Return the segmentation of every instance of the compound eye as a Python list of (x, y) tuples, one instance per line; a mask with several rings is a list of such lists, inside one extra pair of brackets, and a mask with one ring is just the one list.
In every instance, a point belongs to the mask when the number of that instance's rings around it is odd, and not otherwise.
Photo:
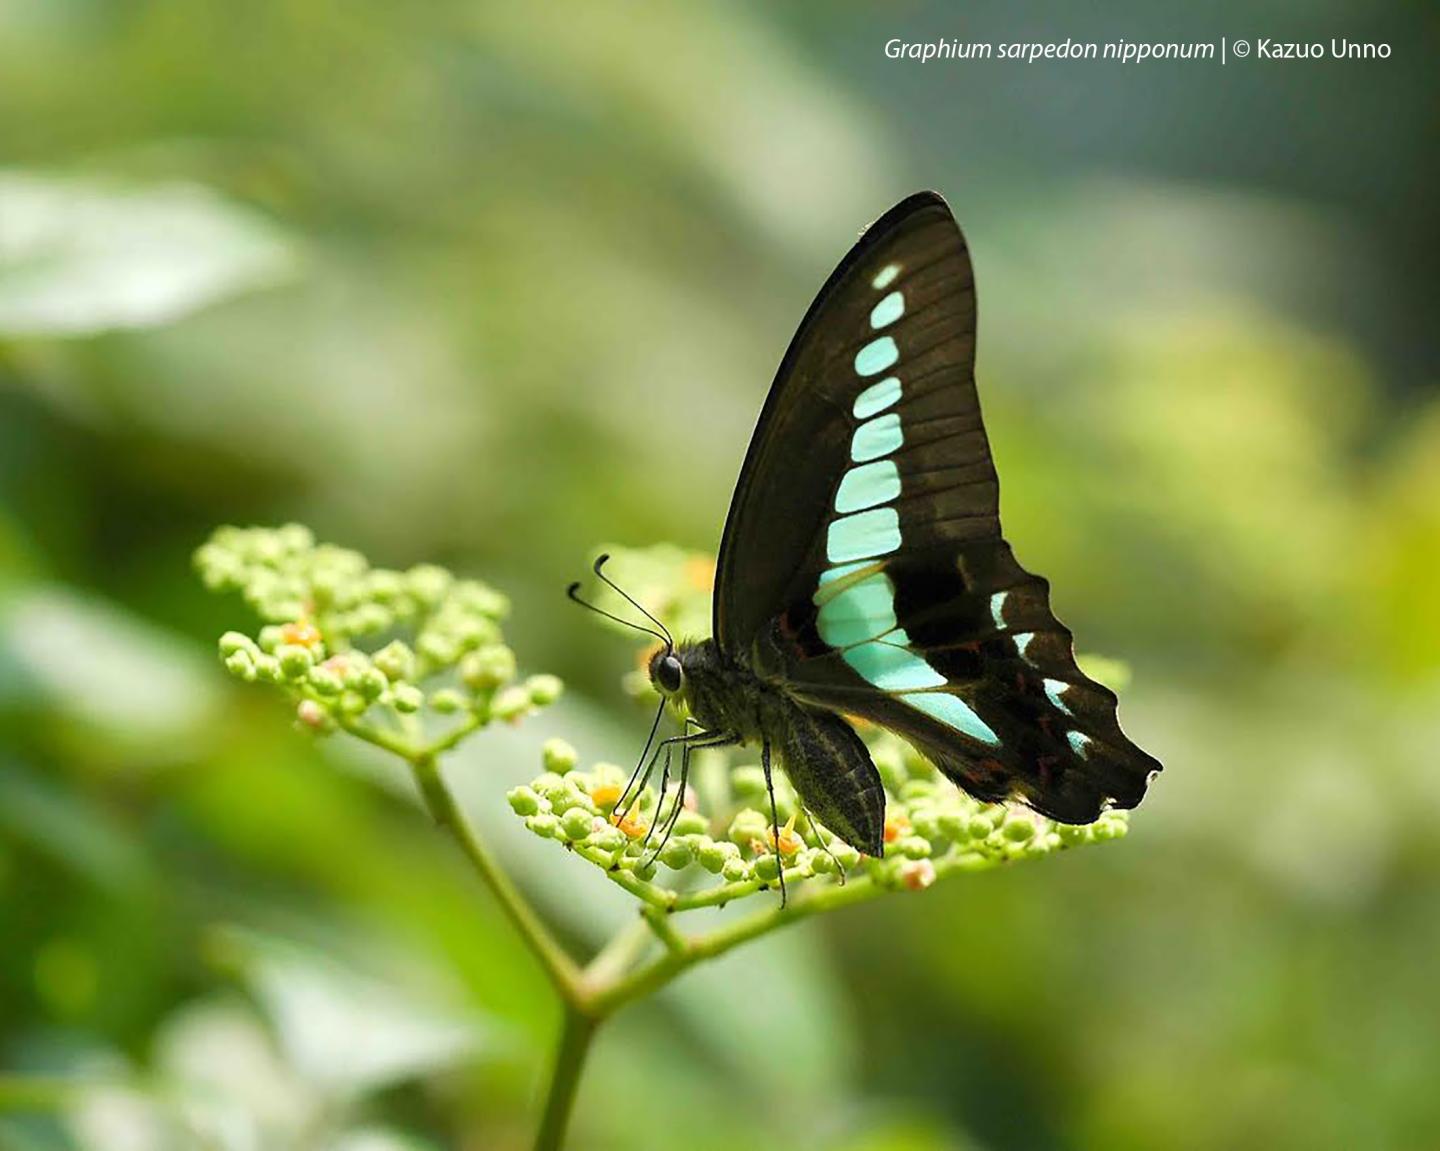
[(683, 675), (682, 667), (679, 660), (674, 655), (667, 655), (656, 664), (656, 681), (661, 690), (667, 694), (673, 694), (679, 691), (682, 685)]

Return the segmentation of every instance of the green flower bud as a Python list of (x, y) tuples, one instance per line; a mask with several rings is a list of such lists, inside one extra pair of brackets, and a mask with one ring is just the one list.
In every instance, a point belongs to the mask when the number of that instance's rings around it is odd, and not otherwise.
[(370, 701), (377, 700), (389, 685), (384, 675), (379, 669), (372, 667), (363, 667), (346, 676), (346, 684)]
[(463, 682), (474, 691), (494, 689), (510, 681), (516, 673), (516, 661), (513, 652), (502, 644), (479, 648), (464, 657), (460, 664), (459, 673)]
[(372, 655), (373, 664), (392, 682), (408, 680), (414, 678), (416, 661), (414, 653), (406, 644), (399, 640), (393, 640)]
[(263, 652), (273, 654), (278, 647), (284, 642), (284, 631), (281, 626), (272, 624), (262, 627), (259, 633), (259, 647)]
[(245, 634), (233, 631), (227, 631), (219, 639), (219, 649), (222, 659), (240, 651), (250, 654), (255, 653), (257, 649), (253, 640)]
[(228, 672), (237, 678), (245, 682), (254, 682), (257, 678), (257, 670), (254, 656), (249, 651), (241, 649), (233, 652), (224, 659), (224, 665)]
[(910, 859), (919, 859), (928, 858), (932, 853), (932, 847), (928, 840), (917, 836), (907, 836), (897, 841), (894, 846), (898, 854)]
[(677, 815), (674, 831), (677, 836), (698, 835), (708, 834), (709, 829), (709, 821), (702, 813), (686, 810)]
[(405, 594), (407, 585), (400, 573), (383, 569), (377, 569), (370, 572), (366, 582), (367, 592), (375, 602), (384, 605), (391, 605)]
[(1128, 825), (1125, 821), (1101, 816), (1103, 817), (1092, 825), (1094, 839), (1098, 841), (1105, 841), (1122, 837), (1128, 832)]
[(942, 833), (939, 815), (933, 808), (927, 807), (911, 808), (910, 817), (913, 831), (918, 836), (924, 839), (931, 840), (941, 837)]
[(513, 811), (519, 816), (529, 816), (537, 814), (541, 809), (541, 800), (538, 794), (530, 787), (522, 785), (514, 788), (507, 792), (507, 798)]
[(570, 789), (566, 779), (560, 775), (552, 772), (545, 772), (535, 778), (531, 785), (536, 791), (548, 799), (553, 798), (566, 794)]
[(552, 793), (551, 800), (555, 810), (558, 813), (567, 811), (574, 807), (579, 806), (593, 815), (597, 810), (596, 806), (577, 788), (573, 786), (573, 781), (567, 779), (563, 788)]
[(771, 827), (770, 818), (756, 810), (747, 808), (738, 812), (732, 821), (727, 835), (731, 842), (741, 847), (747, 847), (755, 840), (764, 840)]
[(731, 770), (731, 788), (737, 798), (751, 799), (766, 795), (767, 791), (763, 770), (753, 766), (742, 766)]
[(453, 586), (452, 599), (464, 609), (495, 620), (503, 618), (509, 611), (509, 601), (505, 596), (484, 584), (473, 580), (463, 580)]
[(773, 883), (778, 880), (779, 872), (779, 867), (775, 854), (767, 853), (757, 857), (753, 865), (754, 876), (765, 883)]
[(958, 842), (963, 842), (969, 839), (969, 823), (968, 816), (959, 810), (948, 810), (940, 813), (938, 820), (939, 830), (945, 837)]
[(592, 846), (607, 852), (618, 851), (628, 843), (628, 839), (619, 828), (604, 823), (592, 831), (587, 842)]
[(391, 691), (391, 700), (396, 710), (403, 714), (410, 714), (419, 710), (424, 705), (424, 694), (421, 689), (412, 684), (406, 683), (395, 684)]
[(306, 676), (313, 666), (314, 660), (311, 651), (304, 646), (293, 644), (282, 644), (276, 649), (275, 656), (278, 661), (282, 674), (288, 679), (295, 680)]
[(281, 558), (284, 550), (275, 532), (267, 529), (255, 529), (251, 534), (249, 541), (249, 553), (252, 558), (267, 564), (273, 564)]
[(1034, 822), (1027, 816), (1018, 813), (1003, 825), (1003, 834), (1006, 839), (1012, 842), (1019, 843), (1026, 842), (1034, 836), (1036, 828)]
[(528, 829), (543, 838), (558, 838), (561, 833), (561, 825), (559, 817), (551, 813), (541, 812), (526, 818), (525, 822)]
[(726, 859), (722, 866), (721, 873), (723, 878), (728, 882), (741, 882), (749, 880), (753, 875), (753, 870), (750, 864), (742, 858), (735, 856)]
[(254, 664), (257, 677), (263, 682), (274, 683), (282, 682), (283, 676), (278, 659), (270, 655), (262, 654), (254, 658)]
[(295, 523), (288, 523), (276, 530), (276, 540), (281, 550), (286, 554), (293, 555), (313, 549), (315, 542), (313, 534), (308, 527)]
[(344, 686), (342, 678), (333, 669), (323, 666), (310, 668), (306, 679), (317, 693), (324, 696), (332, 696), (337, 695), (342, 691)]
[(442, 688), (431, 693), (429, 697), (429, 707), (438, 714), (447, 715), (456, 713), (466, 708), (466, 700), (463, 694), (454, 688)]
[(592, 812), (581, 806), (574, 806), (563, 813), (561, 824), (565, 837), (571, 840), (582, 840), (587, 838), (594, 829), (593, 825), (596, 817)]
[(305, 605), (303, 600), (294, 596), (279, 595), (258, 598), (255, 605), (258, 614), (264, 619), (280, 622), (292, 621), (304, 613)]
[(841, 867), (847, 871), (853, 868), (859, 863), (860, 853), (844, 841), (837, 839), (831, 839), (828, 844), (830, 852)]
[(337, 705), (342, 714), (353, 716), (357, 716), (362, 714), (368, 709), (370, 701), (364, 696), (356, 692), (347, 690), (342, 693)]
[(557, 701), (563, 690), (562, 680), (553, 675), (537, 675), (529, 677), (526, 681), (525, 686), (532, 704), (541, 707), (548, 706)]
[(1090, 828), (1085, 825), (1063, 824), (1057, 824), (1056, 831), (1062, 844), (1072, 846), (1086, 842), (1090, 837)]
[(659, 860), (668, 868), (678, 871), (688, 867), (695, 857), (690, 845), (686, 842), (677, 838), (672, 838), (659, 853)]
[(452, 665), (460, 656), (459, 647), (451, 637), (433, 629), (427, 629), (417, 639), (417, 649), (421, 656), (435, 665), (442, 667)]
[(809, 867), (814, 873), (827, 875), (834, 874), (838, 871), (838, 865), (831, 855), (822, 849), (817, 849), (807, 853)]
[(449, 572), (435, 565), (422, 564), (411, 568), (406, 574), (408, 589), (418, 602), (428, 608), (434, 608), (449, 590), (453, 578)]
[(243, 586), (245, 574), (244, 565), (240, 558), (224, 548), (212, 542), (203, 546), (195, 553), (194, 562), (207, 589), (216, 592), (233, 591)]
[(654, 861), (647, 858), (643, 861), (637, 861), (631, 869), (634, 875), (638, 878), (647, 882), (653, 880), (656, 874), (656, 865)]
[(578, 760), (578, 754), (572, 745), (560, 738), (551, 738), (542, 747), (542, 761), (547, 771), (563, 776), (573, 770)]
[(491, 713), (496, 719), (509, 720), (518, 718), (527, 712), (531, 706), (530, 696), (524, 688), (512, 687), (500, 692), (491, 703)]
[(314, 571), (311, 576), (310, 583), (311, 595), (317, 607), (323, 609), (329, 608), (336, 605), (339, 591), (341, 586), (341, 578), (335, 573), (327, 571)]
[(740, 859), (738, 848), (732, 843), (707, 839), (699, 848), (696, 854), (701, 865), (707, 871), (713, 874), (719, 874), (729, 859)]
[(357, 635), (368, 635), (387, 630), (394, 625), (393, 613), (383, 606), (373, 603), (359, 605), (348, 617), (349, 631)]
[(970, 817), (967, 821), (967, 833), (965, 838), (972, 840), (983, 840), (988, 837), (993, 829), (990, 820), (979, 813)]

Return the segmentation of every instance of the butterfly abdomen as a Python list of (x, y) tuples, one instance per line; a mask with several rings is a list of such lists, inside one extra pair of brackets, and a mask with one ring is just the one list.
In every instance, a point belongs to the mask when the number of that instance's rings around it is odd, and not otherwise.
[(786, 773), (803, 803), (817, 820), (858, 850), (877, 857), (884, 853), (885, 796), (881, 780), (865, 745), (849, 724), (834, 714), (792, 703), (779, 748)]

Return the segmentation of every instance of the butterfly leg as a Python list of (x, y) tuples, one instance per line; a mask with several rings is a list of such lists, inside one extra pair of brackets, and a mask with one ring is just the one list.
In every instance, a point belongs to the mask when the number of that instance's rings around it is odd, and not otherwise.
[[(659, 842), (655, 846), (647, 862), (653, 864), (673, 833), (673, 828), (684, 800), (688, 777), (689, 760), (691, 749), (704, 730), (693, 718), (686, 716), (685, 721), (685, 742), (681, 742), (681, 767), (679, 784), (672, 808), (668, 813), (663, 809), (667, 792), (671, 759), (669, 750), (667, 750), (660, 791), (655, 808), (655, 817), (642, 843), (642, 852), (648, 844), (657, 826), (664, 822)], [(700, 731), (691, 731), (692, 726)]]
[(762, 767), (772, 814), (772, 839), (777, 867), (777, 873), (781, 896), (781, 909), (786, 906), (788, 896), (784, 874), (784, 860), (780, 850), (778, 811), (773, 782), (771, 759), (771, 748), (769, 740), (765, 739), (762, 743)]
[[(673, 749), (673, 745), (665, 748), (664, 761), (661, 776), (660, 788), (653, 817), (641, 843), (641, 853), (647, 848), (655, 831), (661, 820), (661, 814), (668, 789)], [(652, 862), (659, 849), (658, 845), (655, 852), (651, 857)], [(683, 759), (683, 749), (689, 745), (682, 744), (682, 761)]]
[[(670, 839), (683, 809), (687, 789), (691, 755), (694, 750), (705, 749), (714, 749), (730, 746), (737, 742), (735, 737), (725, 732), (708, 732), (703, 730), (693, 734), (691, 739), (681, 744), (681, 761), (678, 785), (674, 803), (666, 815), (660, 839), (650, 855), (649, 862), (653, 863)], [(657, 818), (664, 798), (663, 785), (661, 799), (657, 804)]]
[[(653, 773), (662, 756), (677, 744), (684, 744), (714, 733), (700, 732), (667, 737), (654, 746), (653, 753), (644, 765), (643, 773), (638, 770), (630, 783), (617, 801), (613, 809), (616, 819), (624, 818), (635, 805)], [(638, 776), (638, 786), (634, 785)]]

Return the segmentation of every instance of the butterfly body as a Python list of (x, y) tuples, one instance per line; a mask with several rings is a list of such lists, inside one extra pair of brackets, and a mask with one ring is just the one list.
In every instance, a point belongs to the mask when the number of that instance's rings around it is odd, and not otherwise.
[(758, 744), (767, 779), (774, 750), (808, 810), (855, 848), (876, 854), (882, 849), (884, 794), (867, 750), (842, 716), (858, 716), (903, 736), (968, 793), (987, 801), (1016, 800), (1060, 822), (1090, 823), (1107, 808), (1138, 805), (1160, 763), (1129, 741), (1118, 725), (1114, 693), (1085, 676), (1074, 660), (1072, 636), (1050, 610), (1048, 583), (1020, 566), (1000, 531), (998, 485), (974, 382), (976, 304), (968, 247), (943, 198), (925, 191), (899, 203), (864, 234), (822, 287), (786, 352), (752, 437), (726, 522), (717, 569), (712, 639), (658, 651), (649, 668), (657, 689), (684, 702), (701, 730), (662, 742), (683, 747)]
[(877, 856), (883, 852), (884, 794), (879, 775), (862, 741), (845, 721), (825, 710), (806, 706), (782, 687), (762, 680), (748, 666), (727, 656), (713, 640), (676, 646), (672, 656), (683, 672), (679, 688), (667, 694), (677, 697), (704, 732), (716, 736), (707, 746), (737, 743), (761, 748), (768, 773), (770, 749), (776, 750), (802, 803), (815, 818), (858, 849)]

